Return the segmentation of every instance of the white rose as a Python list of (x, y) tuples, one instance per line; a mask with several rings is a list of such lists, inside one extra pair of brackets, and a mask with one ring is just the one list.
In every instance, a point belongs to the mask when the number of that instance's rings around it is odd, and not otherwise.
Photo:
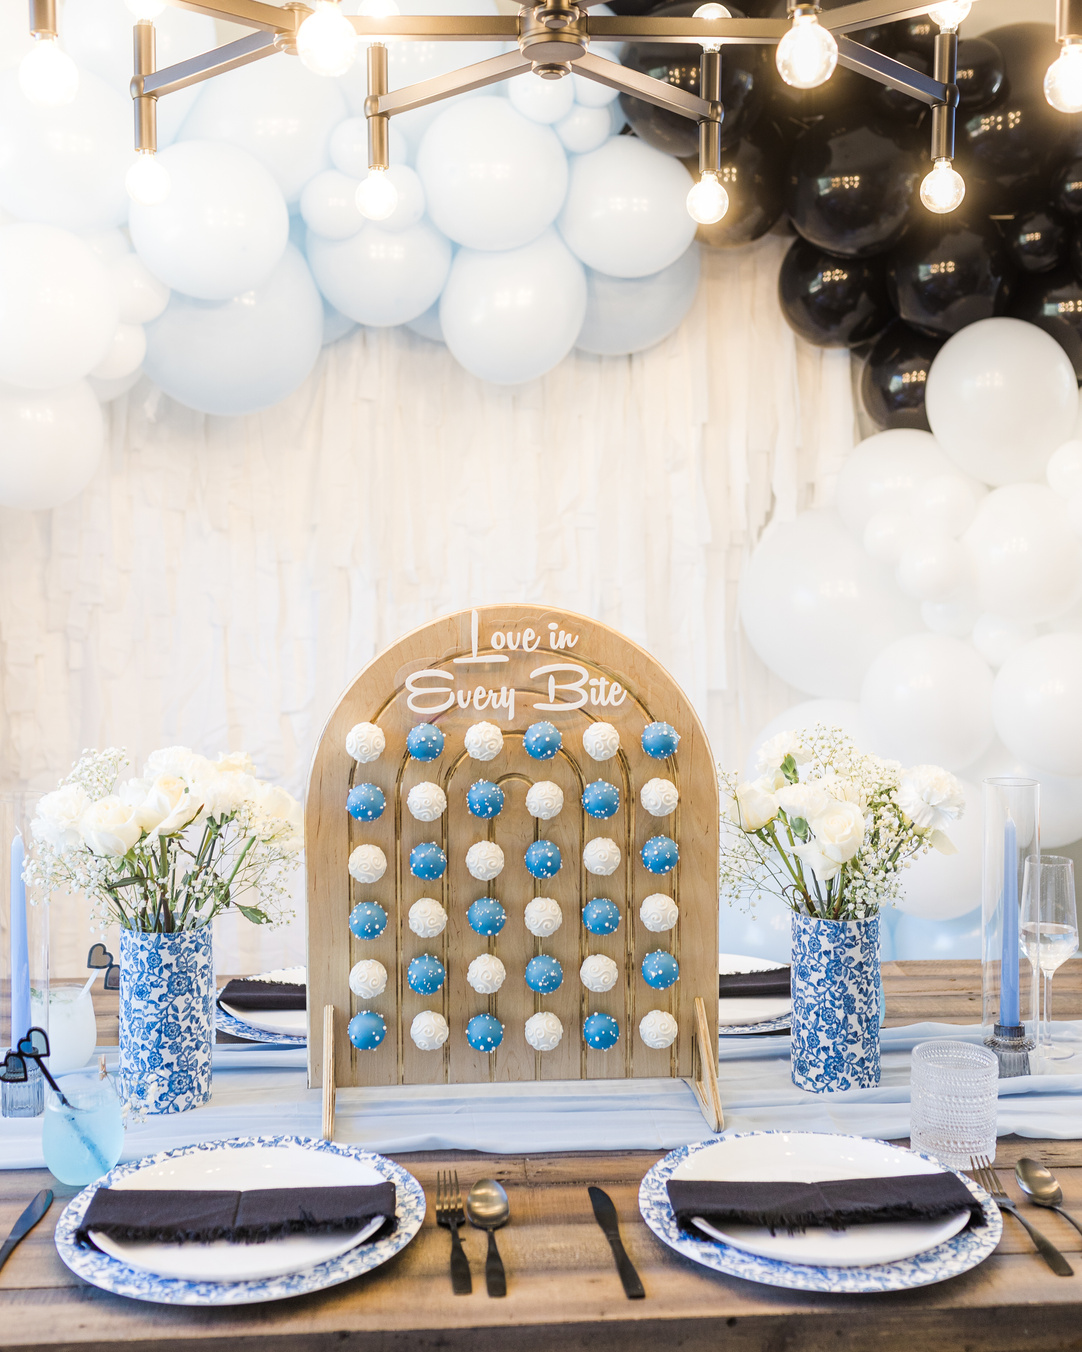
[(842, 863), (825, 855), (814, 840), (805, 843), (796, 845), (793, 850), (805, 867), (810, 868), (820, 882), (829, 882), (841, 872)]
[(232, 753), (220, 753), (214, 765), (214, 770), (224, 773), (235, 772), (255, 777), (256, 766), (247, 752), (234, 752)]
[(135, 808), (135, 818), (151, 837), (156, 838), (177, 834), (197, 816), (202, 806), (202, 799), (199, 794), (191, 791), (186, 781), (175, 776), (159, 775), (152, 784), (143, 803)]
[(99, 856), (122, 857), (138, 842), (143, 832), (135, 816), (135, 808), (123, 802), (119, 796), (112, 795), (90, 804), (81, 817), (79, 829), (87, 848)]
[(762, 744), (759, 750), (757, 766), (760, 773), (779, 768), (787, 756), (791, 756), (797, 765), (808, 762), (809, 755), (800, 742), (798, 734), (792, 731), (782, 731)]
[(846, 801), (833, 801), (822, 811), (814, 815), (808, 823), (813, 833), (817, 848), (828, 858), (842, 864), (854, 857), (863, 843), (865, 832), (865, 821), (863, 812), (857, 804)]
[(738, 823), (746, 832), (754, 832), (765, 826), (777, 816), (778, 808), (778, 798), (760, 781), (742, 783), (737, 789)]
[(79, 847), (83, 843), (79, 828), (80, 821), (91, 802), (84, 788), (78, 784), (68, 784), (42, 797), (38, 805), (37, 812), (31, 827), (34, 838), (60, 852), (66, 852)]
[(825, 792), (818, 781), (810, 781), (806, 783), (789, 784), (780, 789), (777, 794), (778, 805), (790, 819), (802, 819), (806, 821), (826, 809), (832, 800), (829, 794)]
[(898, 807), (918, 828), (940, 830), (962, 815), (965, 805), (964, 792), (958, 779), (943, 768), (933, 765), (919, 765), (902, 772), (895, 797)]
[(174, 776), (183, 780), (190, 786), (209, 777), (212, 772), (211, 761), (186, 747), (174, 746), (154, 751), (148, 758), (144, 767), (144, 779), (153, 780), (162, 775)]

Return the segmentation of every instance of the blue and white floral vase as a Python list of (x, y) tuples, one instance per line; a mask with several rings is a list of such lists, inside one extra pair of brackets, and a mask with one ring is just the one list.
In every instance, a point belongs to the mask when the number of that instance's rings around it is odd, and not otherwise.
[(211, 1095), (215, 987), (211, 927), (168, 933), (140, 932), (122, 928), (120, 947), (119, 1069), (121, 1084), (133, 1108), (154, 1114), (177, 1113), (206, 1104)]
[(881, 1000), (878, 915), (859, 920), (837, 921), (792, 913), (792, 973), (791, 1073), (794, 1084), (805, 1090), (822, 1093), (877, 1086), (880, 1080), (880, 1028)]

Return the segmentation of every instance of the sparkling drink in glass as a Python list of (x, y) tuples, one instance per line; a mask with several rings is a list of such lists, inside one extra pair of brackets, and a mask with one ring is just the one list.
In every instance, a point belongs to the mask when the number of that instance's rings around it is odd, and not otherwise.
[(66, 1075), (58, 1078), (64, 1101), (50, 1088), (46, 1094), (42, 1143), (46, 1165), (61, 1183), (81, 1186), (96, 1180), (112, 1169), (121, 1156), (124, 1139), (123, 1108), (110, 1077), (94, 1070)]
[(913, 1050), (911, 1074), (911, 1145), (955, 1168), (967, 1169), (981, 1156), (993, 1160), (996, 1152), (999, 1061), (994, 1051), (984, 1046), (949, 1040), (936, 1040), (919, 1044)]

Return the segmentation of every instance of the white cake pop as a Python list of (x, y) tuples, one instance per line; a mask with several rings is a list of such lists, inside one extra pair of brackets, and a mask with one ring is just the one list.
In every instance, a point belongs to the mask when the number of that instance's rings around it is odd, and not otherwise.
[(367, 763), (377, 760), (384, 751), (386, 744), (385, 734), (377, 725), (370, 722), (362, 722), (353, 726), (347, 735), (346, 742), (347, 753), (359, 763)]
[(363, 844), (356, 847), (349, 856), (348, 869), (351, 876), (359, 882), (366, 884), (377, 882), (385, 873), (387, 866), (386, 856), (380, 847), (370, 844)]
[(619, 733), (613, 725), (605, 722), (595, 722), (588, 727), (583, 735), (583, 747), (586, 754), (596, 761), (607, 761), (617, 754), (620, 744)]
[(549, 937), (559, 929), (562, 922), (562, 912), (558, 903), (553, 898), (539, 897), (531, 900), (527, 905), (524, 912), (524, 921), (529, 932), (538, 937)]
[(670, 1047), (675, 1040), (678, 1032), (678, 1024), (673, 1015), (665, 1011), (655, 1009), (650, 1011), (639, 1021), (639, 1035), (645, 1045), (654, 1049), (664, 1049)]
[(467, 973), (467, 982), (478, 993), (487, 995), (496, 993), (505, 981), (506, 970), (502, 961), (493, 955), (485, 953), (473, 959), (469, 965)]
[(493, 842), (481, 841), (470, 846), (466, 855), (466, 865), (471, 876), (481, 881), (493, 880), (504, 868), (504, 854), (502, 848)]
[(586, 958), (580, 968), (580, 978), (583, 984), (588, 990), (598, 993), (607, 992), (614, 987), (619, 977), (620, 970), (614, 960), (604, 955), (591, 955)]
[(640, 795), (642, 805), (646, 811), (655, 817), (664, 817), (670, 815), (676, 808), (679, 797), (676, 787), (671, 781), (663, 778), (653, 778), (643, 785)]
[(449, 1029), (446, 1019), (438, 1012), (427, 1010), (417, 1014), (412, 1021), (410, 1029), (411, 1039), (421, 1051), (436, 1051), (447, 1041)]
[(559, 1045), (563, 1035), (563, 1025), (558, 1016), (550, 1012), (538, 1012), (527, 1018), (525, 1025), (525, 1037), (528, 1044), (537, 1051), (551, 1051)]
[(447, 915), (443, 906), (434, 898), (421, 898), (411, 906), (408, 915), (408, 924), (412, 932), (421, 937), (434, 937), (442, 933), (447, 923)]
[(608, 876), (614, 873), (621, 863), (621, 852), (615, 841), (605, 836), (588, 841), (583, 851), (583, 860), (586, 870), (593, 875)]
[(382, 994), (386, 988), (388, 976), (386, 969), (382, 963), (373, 959), (366, 959), (357, 962), (350, 971), (348, 980), (350, 989), (361, 1000), (371, 1000)]
[(541, 820), (550, 820), (562, 811), (564, 804), (564, 795), (562, 789), (553, 781), (540, 781), (530, 786), (526, 798), (526, 807), (530, 815)]
[(492, 760), (499, 754), (503, 746), (503, 734), (498, 726), (490, 722), (483, 721), (471, 725), (464, 737), (465, 748), (469, 756), (475, 760), (485, 762)]
[(676, 925), (679, 913), (676, 903), (668, 895), (656, 893), (646, 897), (640, 907), (640, 917), (644, 925), (649, 931), (658, 933), (670, 930)]
[(407, 807), (413, 817), (419, 821), (430, 822), (438, 819), (446, 811), (447, 801), (444, 791), (436, 784), (429, 781), (425, 781), (412, 786), (407, 797)]

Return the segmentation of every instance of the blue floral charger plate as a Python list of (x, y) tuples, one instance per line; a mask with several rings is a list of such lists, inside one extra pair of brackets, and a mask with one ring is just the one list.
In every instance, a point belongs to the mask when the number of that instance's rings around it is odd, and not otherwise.
[[(719, 998), (719, 1037), (766, 1034), (790, 1030), (791, 1025), (791, 1001), (787, 999), (747, 999)], [(719, 953), (719, 976), (740, 973), (764, 972), (777, 970), (785, 965), (774, 960), (735, 954)], [(738, 1023), (732, 1020), (733, 1010), (744, 1010), (750, 1017)]]
[[(216, 1028), (229, 1035), (249, 1041), (282, 1046), (307, 1046), (307, 1033), (294, 1034), (282, 1029), (261, 1027), (224, 1008), (220, 1001), (220, 992), (215, 1004)], [(306, 969), (302, 964), (294, 967), (261, 973), (247, 979), (258, 981), (283, 981), (303, 986), (306, 982)], [(274, 1012), (268, 1011), (272, 1023), (274, 1019)]]
[[(961, 1230), (950, 1239), (912, 1257), (864, 1266), (812, 1266), (760, 1256), (693, 1232), (679, 1229), (666, 1192), (667, 1181), (686, 1160), (724, 1140), (787, 1134), (779, 1132), (735, 1132), (672, 1150), (645, 1175), (639, 1190), (639, 1207), (646, 1224), (662, 1241), (681, 1255), (716, 1271), (759, 1283), (799, 1290), (843, 1294), (856, 1294), (902, 1290), (936, 1283), (958, 1275), (982, 1263), (995, 1250), (1002, 1233), (1002, 1215), (988, 1194), (960, 1171), (952, 1170), (981, 1203), (986, 1224)], [(943, 1169), (949, 1168), (927, 1154), (892, 1147)], [(838, 1136), (840, 1146), (850, 1138)]]
[[(421, 1228), (426, 1209), (425, 1193), (417, 1180), (402, 1167), (380, 1155), (354, 1146), (293, 1135), (247, 1137), (201, 1143), (163, 1152), (117, 1167), (71, 1199), (58, 1221), (55, 1233), (56, 1250), (67, 1267), (92, 1285), (121, 1296), (154, 1303), (193, 1306), (229, 1306), (274, 1301), (325, 1289), (376, 1269), (406, 1247)], [(280, 1275), (250, 1280), (226, 1281), (188, 1281), (130, 1266), (94, 1248), (77, 1244), (74, 1235), (98, 1187), (111, 1185), (146, 1168), (198, 1155), (222, 1152), (240, 1152), (285, 1146), (361, 1163), (396, 1185), (395, 1228), (330, 1259)]]

